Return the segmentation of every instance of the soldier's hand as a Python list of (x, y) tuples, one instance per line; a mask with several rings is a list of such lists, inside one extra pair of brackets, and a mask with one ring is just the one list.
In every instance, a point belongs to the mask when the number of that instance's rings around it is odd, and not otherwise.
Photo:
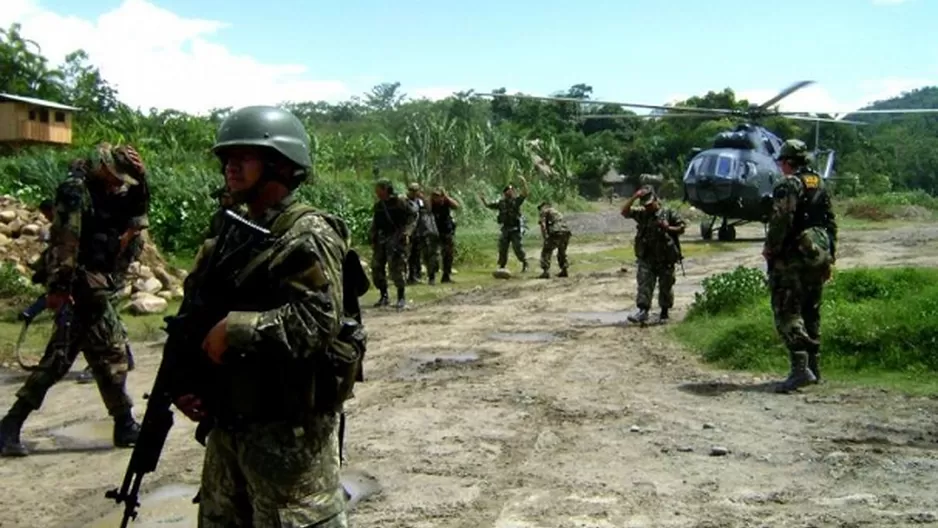
[(200, 399), (194, 395), (190, 394), (186, 394), (176, 399), (174, 403), (177, 408), (192, 421), (199, 422), (207, 416), (202, 407), (202, 403)]
[(832, 270), (833, 266), (832, 265), (826, 267), (823, 275), (823, 281), (825, 282), (829, 281), (832, 275)]
[(647, 191), (643, 188), (638, 188), (633, 195), (634, 197), (639, 198), (645, 195)]
[(217, 364), (222, 364), (222, 356), (228, 347), (227, 332), (227, 317), (218, 322), (208, 333), (204, 339), (202, 344), (202, 348), (213, 362)]
[(67, 304), (71, 304), (73, 301), (70, 295), (66, 293), (55, 293), (47, 295), (46, 307), (53, 312), (58, 311), (63, 306)]
[(663, 230), (668, 231), (670, 230), (670, 225), (667, 221), (663, 220), (659, 222), (659, 225)]

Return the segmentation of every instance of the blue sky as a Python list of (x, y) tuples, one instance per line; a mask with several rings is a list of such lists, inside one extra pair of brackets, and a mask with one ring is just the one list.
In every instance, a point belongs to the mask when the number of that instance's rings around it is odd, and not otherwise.
[[(29, 6), (23, 20), (42, 12), (104, 26), (103, 13), (122, 13), (127, 20), (153, 9), (177, 15), (169, 24), (199, 25), (186, 19), (221, 22), (186, 32), (171, 44), (179, 54), (193, 50), (192, 38), (223, 46), (231, 57), (248, 56), (259, 65), (303, 65), (307, 71), (264, 88), (276, 92), (279, 84), (329, 80), (322, 93), (326, 99), (342, 99), (382, 81), (400, 81), (408, 94), (440, 96), (458, 88), (485, 91), (500, 87), (545, 95), (581, 82), (593, 85), (596, 98), (659, 103), (728, 86), (754, 99), (766, 98), (797, 79), (813, 79), (820, 84), (791, 98), (787, 109), (840, 110), (938, 81), (938, 40), (931, 21), (938, 20), (938, 1), (918, 0), (879, 3), (875, 0), (845, 0), (766, 2), (735, 0), (628, 0), (589, 2), (576, 9), (572, 2), (555, 0), (500, 2), (492, 0), (459, 1), (375, 0), (320, 1), (174, 0), (3, 0)], [(97, 54), (105, 74), (114, 73), (138, 100), (144, 95), (129, 71), (119, 72), (112, 44)], [(228, 100), (242, 88), (198, 77)], [(28, 35), (40, 42), (59, 38), (36, 25)], [(308, 84), (285, 87), (286, 95), (318, 92)], [(158, 53), (161, 45), (150, 42), (146, 53)], [(196, 77), (191, 73), (174, 81), (178, 85)], [(147, 15), (141, 25), (163, 19)], [(173, 77), (171, 63), (163, 77)], [(155, 93), (160, 104), (169, 97)], [(162, 83), (148, 76), (149, 85)], [(138, 39), (132, 32), (123, 41)]]

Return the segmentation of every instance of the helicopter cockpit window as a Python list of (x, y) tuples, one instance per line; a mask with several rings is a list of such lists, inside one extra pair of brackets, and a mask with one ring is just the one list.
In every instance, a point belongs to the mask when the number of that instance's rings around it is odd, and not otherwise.
[(715, 171), (716, 175), (723, 177), (729, 177), (733, 175), (736, 160), (729, 156), (720, 155), (717, 160)]
[(745, 166), (743, 172), (743, 178), (756, 177), (758, 169), (755, 163), (751, 161), (746, 161)]

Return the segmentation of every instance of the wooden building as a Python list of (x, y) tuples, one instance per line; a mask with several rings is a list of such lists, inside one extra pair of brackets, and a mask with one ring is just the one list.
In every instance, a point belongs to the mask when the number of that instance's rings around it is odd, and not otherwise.
[(23, 96), (0, 93), (0, 145), (19, 146), (32, 144), (69, 145), (72, 141), (72, 133), (73, 113), (81, 109), (59, 103)]

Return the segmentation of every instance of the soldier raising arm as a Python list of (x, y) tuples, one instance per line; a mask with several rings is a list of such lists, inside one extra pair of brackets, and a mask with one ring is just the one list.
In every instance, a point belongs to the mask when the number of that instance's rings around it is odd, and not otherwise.
[(503, 269), (507, 264), (509, 247), (512, 248), (518, 260), (522, 262), (522, 272), (527, 270), (528, 265), (523, 245), (524, 226), (521, 210), (522, 206), (529, 194), (528, 183), (524, 177), (519, 177), (522, 184), (522, 189), (519, 196), (513, 185), (507, 185), (503, 190), (502, 198), (494, 202), (488, 202), (480, 192), (478, 196), (481, 203), (484, 207), (498, 211), (497, 220), (501, 227), (501, 231), (498, 243), (498, 268)]

